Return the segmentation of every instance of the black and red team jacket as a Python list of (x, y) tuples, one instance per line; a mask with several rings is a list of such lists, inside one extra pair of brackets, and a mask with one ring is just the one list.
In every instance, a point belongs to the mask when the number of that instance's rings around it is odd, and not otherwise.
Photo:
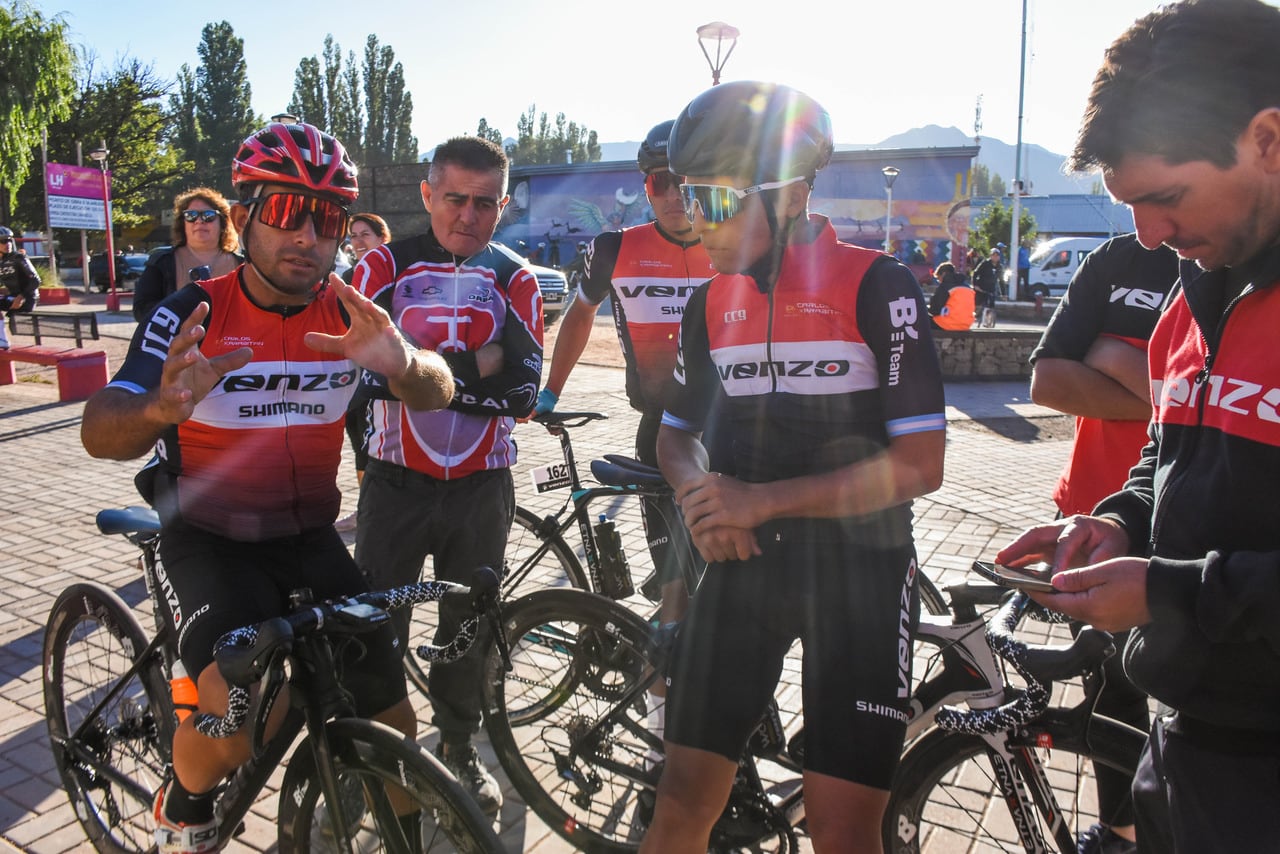
[(1150, 441), (1123, 491), (1103, 500), (1095, 512), (1117, 519), (1129, 533), (1134, 553), (1150, 557), (1146, 596), (1153, 621), (1137, 629), (1125, 652), (1126, 670), (1137, 685), (1188, 717), (1219, 726), (1280, 733), (1280, 360), (1275, 352), (1280, 330), (1280, 251), (1278, 247), (1236, 271), (1203, 272), (1187, 261), (1181, 267), (1183, 290), (1171, 301), (1153, 333), (1149, 348), (1154, 414)]

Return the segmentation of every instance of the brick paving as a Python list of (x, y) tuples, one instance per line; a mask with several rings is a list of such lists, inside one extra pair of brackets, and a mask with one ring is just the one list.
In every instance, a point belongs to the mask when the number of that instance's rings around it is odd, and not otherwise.
[[(40, 662), (43, 626), (54, 597), (73, 580), (92, 579), (127, 593), (126, 601), (140, 601), (135, 550), (122, 538), (107, 538), (97, 532), (93, 516), (98, 509), (140, 503), (130, 481), (138, 463), (92, 460), (78, 441), (83, 403), (58, 403), (56, 388), (36, 372), (26, 381), (0, 388), (0, 450), (5, 461), (6, 516), (0, 526), (0, 774), (0, 850), (54, 854), (88, 847), (60, 786), (49, 751), (44, 722)], [(916, 503), (918, 546), (923, 565), (939, 584), (962, 577), (973, 558), (988, 556), (1025, 526), (1053, 515), (1049, 492), (1068, 451), (1069, 422), (1031, 403), (1021, 383), (958, 383), (947, 386), (949, 430), (946, 478), (941, 490)], [(582, 365), (575, 373), (559, 408), (603, 410), (611, 419), (577, 430), (574, 445), (580, 465), (604, 452), (630, 452), (637, 416), (627, 408), (620, 369)], [(509, 850), (550, 854), (570, 850), (529, 812), (508, 785), (500, 830)], [(518, 428), (521, 461), (516, 470), (518, 500), (541, 513), (553, 509), (561, 498), (534, 495), (527, 471), (535, 466), (560, 460), (559, 444), (535, 424)], [(228, 846), (231, 851), (274, 851), (274, 795), (263, 796), (244, 835)], [(637, 509), (620, 505), (615, 514), (632, 562), (647, 562)], [(104, 335), (122, 342), (132, 332), (132, 321), (103, 313), (99, 320)], [(341, 469), (345, 513), (355, 508), (356, 489), (353, 468), (347, 462)], [(798, 691), (788, 684), (779, 694), (791, 720), (798, 713)], [(137, 611), (143, 627), (153, 625), (146, 602)], [(434, 745), (434, 733), (424, 726), (423, 744)], [(429, 718), (423, 699), (416, 699), (425, 721)], [(492, 751), (482, 742), (482, 753), (492, 762)]]

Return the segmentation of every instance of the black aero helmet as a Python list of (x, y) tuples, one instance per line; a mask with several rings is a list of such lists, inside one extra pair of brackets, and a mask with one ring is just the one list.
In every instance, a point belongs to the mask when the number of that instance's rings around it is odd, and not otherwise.
[(668, 168), (668, 143), (674, 120), (668, 120), (657, 125), (649, 131), (639, 148), (637, 156), (637, 160), (640, 170), (647, 175), (654, 171)]
[(822, 106), (802, 92), (780, 84), (751, 81), (735, 81), (712, 87), (692, 100), (673, 123), (667, 153), (671, 171), (684, 176), (736, 175), (756, 184), (799, 177), (811, 178), (829, 162), (834, 147), (830, 116)]

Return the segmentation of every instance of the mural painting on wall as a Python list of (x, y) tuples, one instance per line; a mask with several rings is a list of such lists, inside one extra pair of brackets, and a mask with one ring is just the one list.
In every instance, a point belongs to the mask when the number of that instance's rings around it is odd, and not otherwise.
[[(510, 201), (494, 238), (537, 263), (556, 266), (575, 257), (577, 242), (589, 240), (603, 231), (614, 231), (651, 221), (653, 212), (644, 193), (642, 177), (632, 163), (622, 163), (615, 169), (513, 176)], [(889, 225), (890, 252), (924, 278), (942, 261), (961, 262), (967, 249), (970, 211), (968, 200), (962, 196), (964, 173), (952, 174), (944, 170), (937, 182), (947, 188), (930, 199), (894, 198)], [(810, 202), (811, 211), (829, 216), (840, 240), (880, 250), (885, 244), (886, 199), (883, 195), (859, 198), (837, 197), (822, 192), (829, 189), (820, 182)], [(865, 197), (866, 188), (853, 191)]]
[(603, 231), (615, 231), (652, 220), (652, 210), (644, 193), (642, 176), (632, 167), (628, 169), (566, 175), (542, 175), (515, 179), (510, 200), (494, 238), (539, 263), (556, 265), (559, 259), (573, 259), (577, 242), (590, 239)]

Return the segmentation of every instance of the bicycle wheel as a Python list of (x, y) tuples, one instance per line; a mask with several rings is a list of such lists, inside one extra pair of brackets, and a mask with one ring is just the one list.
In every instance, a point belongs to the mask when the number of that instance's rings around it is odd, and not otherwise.
[[(566, 587), (589, 589), (586, 574), (573, 551), (557, 531), (543, 537), (537, 532), (542, 520), (530, 511), (517, 505), (513, 524), (509, 534), (505, 558), (506, 567), (502, 585), (502, 597), (509, 600), (537, 589)], [(404, 659), (406, 672), (411, 682), (424, 694), (428, 694), (427, 667), (413, 652), (418, 646), (432, 642), (437, 627), (435, 608), (414, 608), (410, 619), (409, 644)]]
[(55, 763), (77, 817), (98, 852), (143, 852), (152, 845), (151, 801), (169, 762), (173, 728), (172, 704), (158, 653), (129, 680), (122, 678), (148, 645), (145, 634), (130, 610), (114, 592), (94, 583), (78, 583), (64, 590), (55, 602), (46, 627), (43, 650), (44, 695), (48, 730)]
[[(379, 723), (356, 719), (339, 719), (326, 723), (325, 732), (331, 751), (349, 838), (338, 839), (317, 777), (315, 756), (309, 739), (302, 741), (289, 760), (281, 788), (278, 817), (278, 850), (284, 854), (333, 851), (456, 852), (463, 854), (501, 854), (504, 850), (490, 823), (449, 772), (414, 741)], [(390, 784), (406, 794), (419, 818), (413, 831), (419, 838), (410, 839), (394, 810), (386, 787)]]
[(916, 572), (919, 589), (919, 596), (922, 609), (929, 614), (936, 616), (946, 615), (949, 611), (946, 597), (926, 573), (921, 569)]
[[(984, 741), (978, 736), (934, 729), (919, 740), (903, 757), (896, 775), (883, 826), (884, 851), (898, 854), (959, 851), (1023, 851), (1014, 818), (1000, 791)], [(1090, 721), (1087, 745), (1073, 724), (1031, 724), (1017, 742), (1044, 771), (1061, 814), (1057, 817), (1068, 831), (1072, 842), (1066, 850), (1075, 853), (1075, 836), (1098, 820), (1093, 767), (1095, 761), (1132, 775), (1143, 736), (1139, 731), (1097, 716)], [(1059, 850), (1043, 808), (1030, 810), (1030, 818), (1050, 850)], [(1018, 784), (1027, 792), (1027, 781), (1023, 775)]]
[(534, 592), (505, 608), (504, 620), (514, 671), (506, 674), (495, 649), (487, 659), (485, 686), (486, 729), (500, 762), (527, 806), (576, 848), (591, 852), (635, 850), (646, 828), (661, 758), (661, 739), (648, 731), (646, 721), (657, 652), (648, 625), (621, 605), (585, 591), (562, 590)]

